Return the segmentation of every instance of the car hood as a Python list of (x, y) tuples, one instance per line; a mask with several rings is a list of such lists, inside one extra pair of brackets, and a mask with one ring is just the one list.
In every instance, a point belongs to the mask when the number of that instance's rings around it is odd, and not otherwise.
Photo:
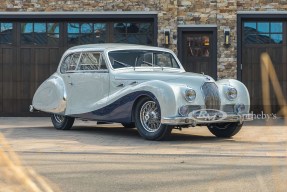
[(152, 71), (143, 71), (139, 72), (137, 71), (133, 71), (131, 72), (124, 72), (115, 74), (115, 80), (136, 80), (141, 81), (156, 80), (167, 81), (173, 83), (183, 83), (185, 84), (189, 82), (194, 82), (192, 83), (200, 82), (215, 81), (209, 76), (205, 75), (196, 73), (186, 72), (170, 72), (162, 71), (158, 72)]

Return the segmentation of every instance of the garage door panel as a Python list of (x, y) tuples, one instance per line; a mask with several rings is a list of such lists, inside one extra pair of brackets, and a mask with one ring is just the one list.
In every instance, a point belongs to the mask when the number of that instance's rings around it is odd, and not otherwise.
[[(261, 18), (260, 20), (256, 20), (251, 21), (251, 19), (242, 22), (242, 49), (242, 55), (241, 57), (243, 66), (242, 73), (242, 80), (246, 85), (251, 94), (250, 93), (251, 101), (251, 109), (256, 113), (260, 113), (264, 109), (263, 105), (267, 103), (263, 101), (262, 84), (261, 69), (261, 65), (260, 60), (262, 53), (268, 53), (272, 61), (276, 74), (272, 76), (272, 82), (277, 77), (281, 86), (283, 94), (286, 98), (287, 94), (287, 89), (286, 85), (287, 75), (287, 46), (286, 42), (287, 32), (284, 28), (286, 25), (286, 21), (282, 20), (283, 21), (278, 20), (274, 21), (268, 19), (265, 21)], [(274, 89), (271, 80), (269, 80), (270, 86), (269, 95), (270, 93), (270, 100), (268, 101), (271, 105), (272, 112), (275, 113), (280, 109)], [(262, 28), (262, 22), (265, 22), (264, 31)]]
[(31, 75), (33, 72), (33, 58), (32, 49), (30, 48), (21, 48), (20, 51), (20, 62), (19, 62), (21, 70), (21, 82), (25, 81), (29, 82), (30, 80), (34, 80), (32, 75)]
[(42, 82), (49, 77), (50, 73), (49, 66), (49, 54), (46, 53), (49, 53), (49, 49), (47, 48), (40, 48), (42, 49), (37, 48), (39, 49), (34, 49), (34, 71), (34, 78), (35, 78), (34, 82)]
[(3, 111), (3, 79), (2, 81), (3, 75), (3, 51), (4, 50), (0, 49), (0, 115)]
[(15, 50), (12, 49), (14, 48), (3, 48), (2, 51), (2, 72), (3, 76), (2, 77), (2, 99), (3, 103), (2, 105), (2, 109), (6, 114), (6, 111), (10, 113), (15, 112), (17, 109), (17, 104), (14, 104), (16, 103), (10, 100), (17, 99), (17, 79), (18, 81), (17, 74), (17, 67), (15, 67), (16, 63), (16, 59)]
[(54, 73), (56, 71), (60, 61), (61, 57), (64, 52), (63, 49), (57, 48), (52, 48), (50, 49), (49, 50), (49, 60), (50, 74)]

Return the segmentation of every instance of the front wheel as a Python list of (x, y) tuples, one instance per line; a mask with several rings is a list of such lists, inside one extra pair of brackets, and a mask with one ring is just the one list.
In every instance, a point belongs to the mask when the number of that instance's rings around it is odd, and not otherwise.
[(55, 114), (54, 113), (51, 117), (52, 122), (55, 128), (59, 130), (67, 130), (71, 129), (71, 128), (73, 125), (75, 118), (71, 117), (65, 116)]
[(144, 138), (148, 140), (162, 140), (167, 139), (170, 135), (173, 127), (171, 126), (161, 124), (161, 117), (160, 108), (156, 102), (149, 98), (145, 98), (141, 100), (140, 100), (136, 107), (135, 116), (135, 124), (140, 135)]
[(235, 122), (231, 122), (233, 123), (221, 123), (208, 125), (208, 128), (210, 132), (214, 135), (218, 137), (227, 138), (229, 138), (237, 134), (241, 129), (243, 125), (243, 123)]

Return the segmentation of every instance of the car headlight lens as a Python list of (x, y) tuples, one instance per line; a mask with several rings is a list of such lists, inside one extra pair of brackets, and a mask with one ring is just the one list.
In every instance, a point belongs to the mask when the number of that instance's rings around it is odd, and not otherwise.
[(184, 97), (185, 95), (185, 99), (189, 102), (193, 102), (194, 101), (196, 97), (196, 93), (193, 89), (189, 88), (185, 91)]
[(229, 100), (233, 100), (237, 98), (237, 92), (236, 88), (230, 86), (226, 86), (228, 87), (225, 87), (225, 94), (227, 99)]

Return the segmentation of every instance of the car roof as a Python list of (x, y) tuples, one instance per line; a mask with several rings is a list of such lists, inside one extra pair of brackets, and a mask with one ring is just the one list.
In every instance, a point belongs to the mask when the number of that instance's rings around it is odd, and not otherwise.
[(84, 51), (90, 50), (90, 51), (94, 50), (101, 51), (107, 50), (109, 51), (113, 50), (126, 49), (142, 49), (153, 50), (170, 51), (169, 49), (162, 48), (151, 46), (142, 45), (132, 44), (113, 43), (102, 43), (100, 44), (90, 44), (75, 46), (68, 49), (69, 52)]

